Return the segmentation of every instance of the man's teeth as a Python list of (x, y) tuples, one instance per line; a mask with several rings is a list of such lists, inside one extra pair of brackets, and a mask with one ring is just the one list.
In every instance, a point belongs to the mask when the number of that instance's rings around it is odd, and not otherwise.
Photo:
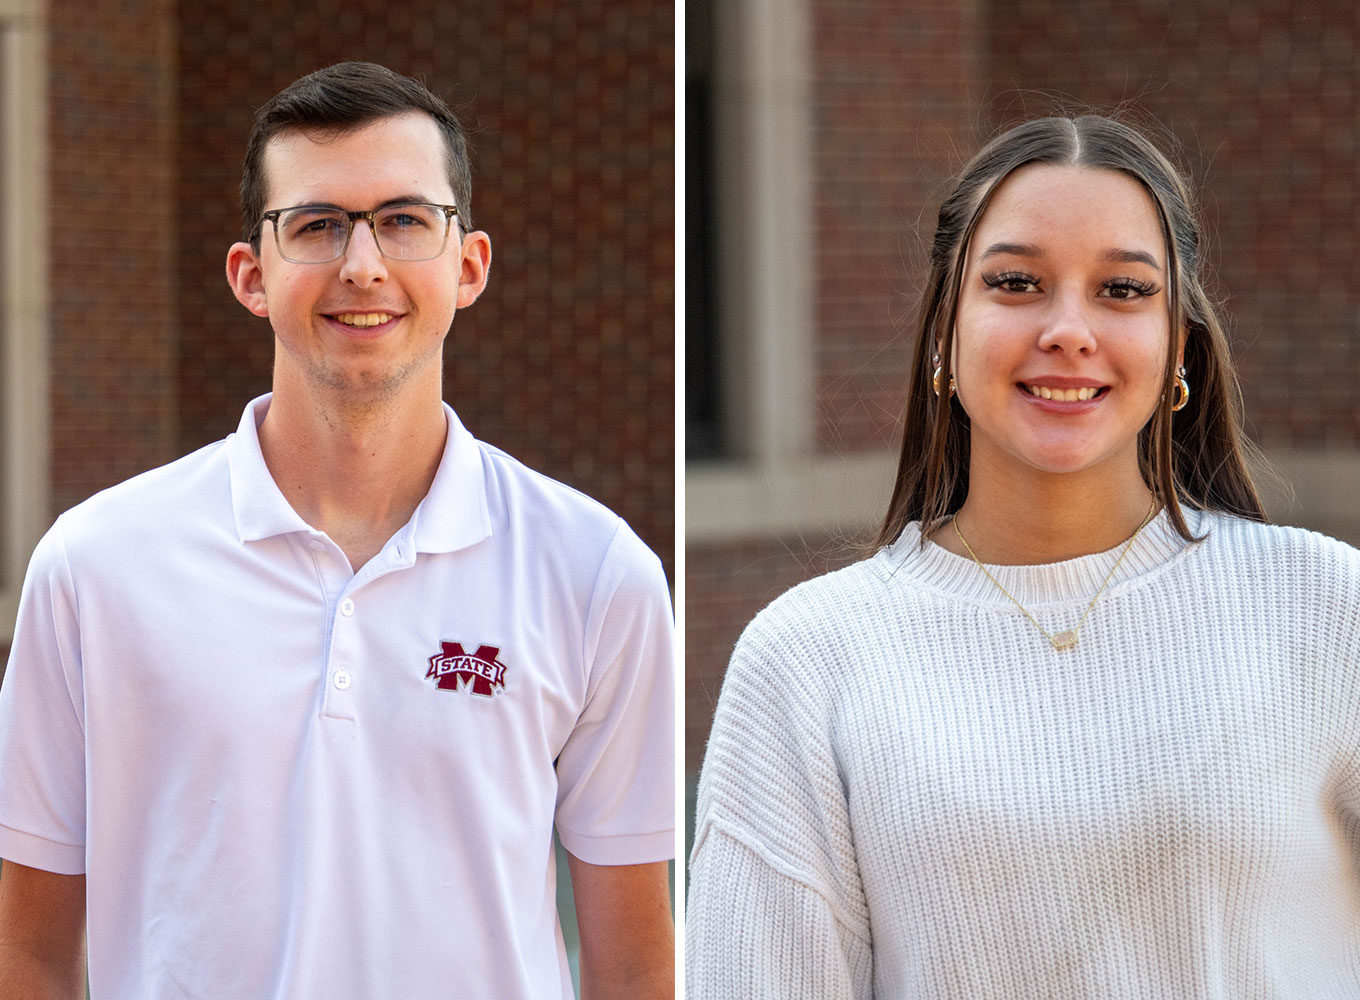
[(1083, 387), (1075, 389), (1056, 389), (1045, 386), (1028, 385), (1024, 386), (1032, 395), (1047, 399), (1059, 401), (1084, 401), (1093, 398), (1100, 390), (1096, 387)]
[(376, 326), (392, 319), (392, 314), (384, 313), (348, 313), (335, 316), (338, 321), (347, 325), (362, 327)]

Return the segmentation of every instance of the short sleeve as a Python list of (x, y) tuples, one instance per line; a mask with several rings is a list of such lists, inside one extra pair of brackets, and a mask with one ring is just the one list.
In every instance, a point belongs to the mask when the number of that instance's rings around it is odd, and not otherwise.
[(556, 826), (564, 848), (584, 862), (605, 865), (637, 864), (671, 859), (674, 851), (674, 629), (667, 585), (659, 560), (621, 521), (600, 566), (587, 615), (583, 655), (589, 671), (584, 707), (556, 762), (558, 786)]
[(763, 612), (741, 638), (726, 674), (700, 779), (687, 905), (687, 987), (689, 997), (868, 998), (872, 991), (872, 938), (851, 831), (846, 794), (835, 753), (826, 657), (797, 637), (805, 627), (787, 601)]
[(79, 874), (85, 871), (85, 794), (83, 689), (77, 604), (58, 522), (40, 542), (31, 560), (22, 591), (14, 639), (0, 692), (0, 858), (61, 874)]

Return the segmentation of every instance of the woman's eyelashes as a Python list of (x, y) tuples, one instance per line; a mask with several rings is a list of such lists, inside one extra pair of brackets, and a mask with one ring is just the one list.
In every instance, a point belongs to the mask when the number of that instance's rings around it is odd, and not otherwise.
[[(1009, 271), (998, 273), (981, 273), (980, 280), (989, 288), (998, 288), (1006, 293), (1017, 294), (1034, 293), (1042, 290), (1042, 279), (1023, 272)], [(1104, 282), (1100, 287), (1100, 296), (1120, 300), (1127, 300), (1154, 296), (1160, 292), (1160, 287), (1154, 283), (1130, 277), (1117, 277)]]
[(1143, 281), (1129, 277), (1122, 277), (1106, 282), (1102, 287), (1103, 294), (1109, 297), (1117, 299), (1130, 299), (1155, 296), (1160, 290), (1159, 286), (1147, 281)]
[(1000, 288), (1004, 291), (1014, 293), (1036, 292), (1040, 290), (1040, 279), (1022, 272), (1011, 271), (1002, 273), (984, 273), (980, 275), (982, 281), (988, 288)]

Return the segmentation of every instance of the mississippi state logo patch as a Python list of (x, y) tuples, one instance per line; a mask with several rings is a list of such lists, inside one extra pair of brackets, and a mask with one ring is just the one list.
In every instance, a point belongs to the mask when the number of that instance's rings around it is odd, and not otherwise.
[(454, 691), (470, 687), (473, 694), (490, 697), (505, 690), (505, 665), (498, 661), (499, 647), (480, 644), (473, 653), (467, 653), (461, 643), (444, 641), (439, 652), (429, 658), (426, 679), (433, 679), (439, 689)]

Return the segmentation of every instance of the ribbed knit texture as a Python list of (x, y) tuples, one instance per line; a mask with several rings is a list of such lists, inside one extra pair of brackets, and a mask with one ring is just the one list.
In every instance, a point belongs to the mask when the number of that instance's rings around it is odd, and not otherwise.
[[(700, 783), (688, 903), (687, 977), (689, 998), (901, 998), (905, 1000), (1160, 1000), (1316, 1000), (1360, 997), (1360, 551), (1318, 534), (1186, 511), (1197, 543), (1185, 543), (1162, 514), (1143, 531), (1084, 626), (1076, 649), (1057, 652), (971, 561), (920, 541), (917, 525), (871, 559), (800, 586), (765, 608), (739, 641), (721, 695)], [(1054, 565), (988, 568), (1052, 633), (1073, 626), (1117, 557), (1119, 548)]]

